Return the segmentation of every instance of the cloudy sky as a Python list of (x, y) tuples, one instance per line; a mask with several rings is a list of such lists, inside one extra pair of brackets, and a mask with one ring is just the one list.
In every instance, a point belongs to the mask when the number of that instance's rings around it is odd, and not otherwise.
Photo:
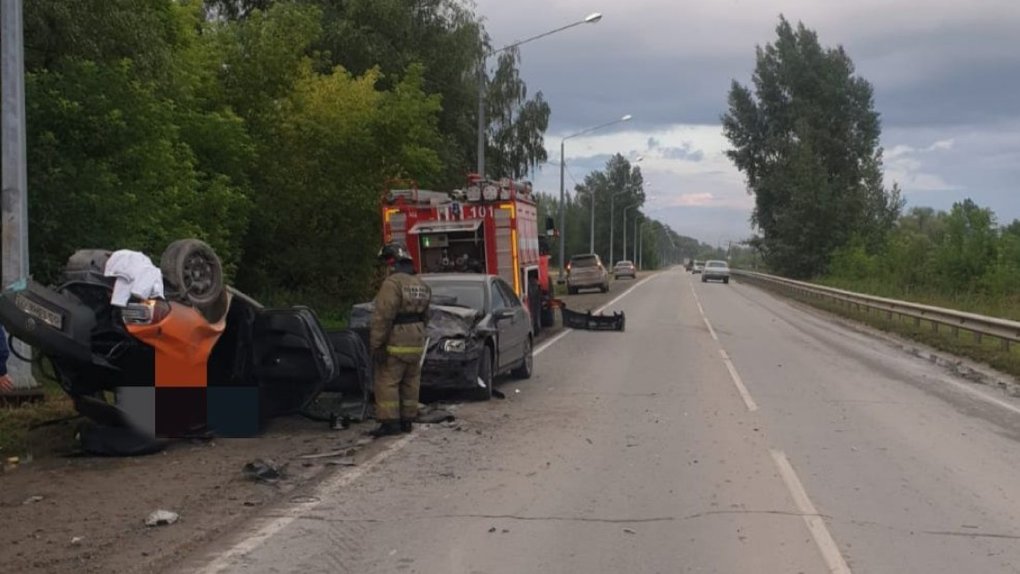
[[(522, 46), (522, 75), (532, 91), (542, 90), (554, 111), (546, 141), (551, 160), (558, 161), (561, 137), (632, 113), (633, 120), (588, 137), (567, 140), (568, 188), (591, 170), (601, 168), (612, 153), (645, 158), (641, 165), (655, 198), (646, 209), (681, 232), (714, 243), (749, 236), (748, 218), (754, 199), (746, 194), (743, 179), (722, 153), (728, 146), (719, 126), (731, 80), (749, 83), (756, 45), (773, 41), (779, 13), (817, 31), (823, 46), (844, 45), (860, 73), (874, 85), (877, 110), (882, 114), (887, 186), (898, 181), (909, 204), (946, 208), (967, 196), (995, 211), (1004, 223), (1020, 217), (1020, 0), (475, 0), (497, 47), (583, 18), (593, 11), (605, 14), (601, 22), (575, 28)], [(534, 177), (539, 189), (558, 192), (559, 166), (547, 166)]]

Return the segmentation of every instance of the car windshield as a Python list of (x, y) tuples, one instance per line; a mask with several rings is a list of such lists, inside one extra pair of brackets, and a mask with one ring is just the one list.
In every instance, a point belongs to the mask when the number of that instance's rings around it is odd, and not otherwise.
[(431, 287), (433, 296), (437, 298), (441, 297), (456, 300), (456, 305), (485, 312), (485, 302), (484, 283), (480, 281), (456, 281), (423, 279)]
[(593, 256), (584, 256), (572, 258), (571, 262), (573, 267), (593, 267), (597, 265), (597, 259)]

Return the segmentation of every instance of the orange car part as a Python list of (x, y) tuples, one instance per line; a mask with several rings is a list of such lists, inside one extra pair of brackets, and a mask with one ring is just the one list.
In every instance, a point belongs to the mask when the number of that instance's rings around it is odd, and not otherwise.
[(160, 322), (148, 325), (127, 325), (127, 329), (130, 334), (155, 349), (155, 387), (179, 387), (203, 388), (208, 386), (207, 367), (209, 357), (213, 348), (225, 329), (226, 323), (225, 317), (216, 323), (209, 323), (201, 313), (192, 307), (171, 301), (171, 312)]

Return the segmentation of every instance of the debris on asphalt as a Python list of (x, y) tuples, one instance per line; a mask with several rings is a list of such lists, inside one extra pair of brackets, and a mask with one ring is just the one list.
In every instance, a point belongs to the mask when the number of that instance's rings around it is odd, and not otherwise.
[(514, 389), (515, 393), (516, 394), (520, 394), (520, 392), (521, 392), (519, 388), (518, 389)]
[(71, 538), (70, 543), (71, 545), (76, 546), (80, 545), (84, 540), (84, 537), (78, 536), (76, 536)]
[(165, 510), (156, 510), (149, 515), (145, 521), (146, 526), (150, 527), (161, 526), (168, 526), (177, 522), (179, 518), (178, 514), (174, 512)]
[(438, 408), (434, 408), (426, 411), (418, 416), (417, 422), (425, 424), (434, 424), (446, 422), (452, 422), (456, 420), (456, 416), (447, 410)]
[(353, 457), (344, 457), (339, 459), (331, 460), (327, 461), (325, 464), (329, 466), (356, 466), (357, 464)]
[(511, 531), (508, 529), (504, 529), (503, 528), (502, 533), (508, 533)]
[(43, 496), (35, 495), (36, 496), (31, 496), (26, 499), (21, 503), (24, 505), (32, 504), (34, 503), (41, 502), (44, 498)]
[(256, 481), (273, 483), (283, 477), (283, 467), (277, 465), (272, 461), (267, 461), (260, 458), (246, 464), (243, 468), (244, 475), (250, 479)]
[(626, 529), (623, 529), (623, 532), (630, 534), (636, 534), (636, 531), (632, 529), (628, 528), (624, 528)]
[(492, 397), (494, 398), (501, 399), (505, 399), (506, 397), (505, 393), (504, 393), (500, 390), (494, 388), (492, 391)]
[(300, 456), (301, 459), (316, 459), (338, 457), (348, 457), (353, 455), (357, 449), (352, 447), (345, 448), (319, 453), (312, 453)]
[(592, 445), (593, 443), (593, 442), (590, 438), (586, 438), (586, 440), (588, 443), (588, 444)]
[(374, 439), (369, 437), (365, 437), (367, 438), (362, 438), (360, 439), (356, 442), (356, 446), (365, 446), (372, 443)]
[(331, 413), (330, 418), (330, 426), (331, 430), (346, 430), (351, 426), (352, 420), (350, 416), (345, 414), (338, 416), (334, 413)]
[(490, 533), (495, 533), (497, 531), (496, 527), (492, 527), (487, 531)]

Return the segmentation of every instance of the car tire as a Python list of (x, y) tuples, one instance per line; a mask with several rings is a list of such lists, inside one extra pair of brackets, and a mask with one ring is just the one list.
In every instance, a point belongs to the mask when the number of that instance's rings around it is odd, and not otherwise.
[(222, 264), (214, 250), (205, 242), (195, 239), (183, 239), (171, 243), (161, 256), (160, 267), (164, 279), (172, 289), (177, 297), (197, 307), (214, 305), (222, 296), (225, 288)]
[(521, 380), (530, 379), (533, 373), (533, 347), (532, 338), (529, 336), (525, 343), (525, 350), (523, 358), (522, 356), (521, 366), (512, 371), (512, 376), (517, 379)]
[(701, 282), (705, 283), (707, 282), (707, 278), (703, 275), (701, 278)]
[(574, 287), (569, 287), (568, 285), (568, 294), (571, 295), (577, 295), (578, 293), (578, 289)]
[[(493, 372), (493, 355), (492, 348), (487, 344), (479, 360), (477, 375), (474, 384), (475, 388), (472, 394), (473, 398), (478, 401), (488, 401), (492, 399), (493, 393), (493, 383), (495, 379)], [(486, 385), (485, 389), (477, 386), (477, 378), (481, 378)]]
[(608, 283), (606, 283), (606, 284), (600, 287), (600, 291), (603, 293), (608, 293), (610, 289)]
[(724, 284), (728, 284), (729, 282), (729, 278), (724, 278), (723, 281)]

